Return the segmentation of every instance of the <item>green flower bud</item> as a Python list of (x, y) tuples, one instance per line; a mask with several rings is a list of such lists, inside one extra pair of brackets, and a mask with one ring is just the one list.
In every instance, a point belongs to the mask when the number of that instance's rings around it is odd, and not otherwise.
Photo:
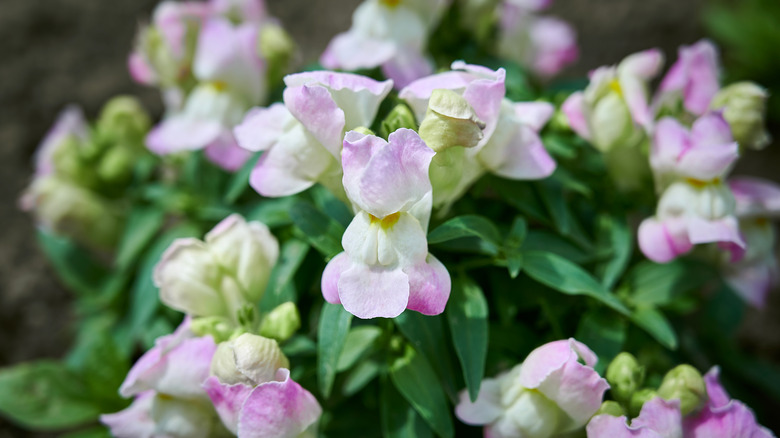
[(620, 404), (615, 401), (607, 400), (602, 403), (602, 404), (593, 416), (604, 415), (610, 415), (616, 417), (627, 415)]
[(645, 374), (644, 367), (640, 366), (635, 357), (628, 352), (622, 352), (615, 357), (608, 367), (606, 373), (606, 378), (611, 387), (610, 390), (615, 399), (624, 403), (629, 401), (634, 393), (640, 388), (643, 383)]
[(266, 337), (275, 339), (281, 342), (290, 338), (301, 326), (301, 322), (299, 312), (294, 302), (285, 302), (274, 309), (263, 319), (259, 331), (260, 335)]
[(222, 384), (235, 384), (240, 383), (252, 386), (271, 381), (275, 378), (276, 372), (279, 368), (289, 368), (289, 361), (283, 353), (275, 340), (248, 333), (245, 333), (230, 341), (220, 343), (214, 355), (211, 365), (211, 374), (217, 376)]
[(375, 135), (373, 131), (368, 128), (363, 126), (360, 126), (353, 129), (353, 131), (354, 131), (364, 135)]
[(401, 128), (417, 129), (417, 124), (414, 115), (407, 105), (403, 103), (400, 103), (395, 106), (381, 123), (380, 134), (383, 138), (387, 139), (390, 134)]
[(151, 123), (149, 116), (136, 98), (128, 96), (118, 96), (111, 99), (104, 105), (96, 125), (101, 140), (108, 140), (138, 143), (140, 149), (143, 143), (143, 138), (149, 130)]
[(258, 37), (259, 41), (258, 47), (261, 55), (267, 63), (268, 84), (275, 84), (280, 81), (289, 68), (291, 61), (296, 50), (295, 42), (282, 26), (274, 23), (266, 23), (263, 26)]
[(628, 406), (630, 417), (634, 417), (638, 416), (644, 403), (658, 396), (655, 390), (649, 388), (645, 388), (635, 392), (632, 395)]
[(469, 103), (460, 95), (452, 90), (442, 89), (434, 89), (431, 95), (426, 115), (419, 128), (419, 135), (432, 150), (439, 152), (456, 146), (467, 147), (465, 148), (476, 146), (483, 136), (482, 131), (486, 124), (478, 119)]
[(110, 184), (123, 184), (127, 182), (132, 175), (136, 154), (127, 147), (123, 145), (118, 145), (109, 149), (105, 152), (98, 165), (97, 174), (101, 180)]
[(223, 342), (228, 340), (237, 334), (240, 329), (236, 329), (232, 321), (228, 318), (215, 316), (211, 316), (207, 317), (201, 317), (193, 318), (191, 324), (191, 330), (195, 335), (200, 337), (205, 336), (212, 336), (216, 342)]
[(697, 409), (707, 398), (706, 386), (702, 377), (698, 370), (688, 364), (684, 364), (676, 367), (669, 371), (665, 376), (657, 392), (659, 396), (667, 400), (679, 399), (681, 411), (684, 416), (690, 413)]
[(770, 143), (771, 139), (765, 127), (766, 102), (768, 95), (766, 90), (752, 82), (738, 82), (723, 88), (716, 94), (711, 103), (711, 108), (715, 110), (723, 109), (723, 116), (730, 125), (734, 139), (743, 147), (754, 149), (762, 149)]

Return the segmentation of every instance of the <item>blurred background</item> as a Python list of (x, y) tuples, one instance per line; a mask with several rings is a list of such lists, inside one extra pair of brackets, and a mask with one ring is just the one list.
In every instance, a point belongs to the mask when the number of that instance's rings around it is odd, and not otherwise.
[[(138, 96), (155, 117), (159, 117), (162, 107), (157, 90), (133, 84), (126, 69), (126, 59), (139, 23), (148, 20), (158, 0), (1, 0), (0, 5), (0, 151), (0, 196), (2, 211), (0, 215), (0, 367), (36, 358), (60, 356), (69, 346), (70, 295), (61, 287), (36, 244), (32, 218), (18, 210), (17, 199), (32, 176), (31, 156), (58, 113), (68, 102), (81, 104), (88, 118), (94, 118), (102, 104), (113, 95), (126, 93)], [(665, 52), (669, 64), (675, 59), (678, 45), (692, 43), (706, 35), (720, 43), (730, 80), (748, 78), (777, 91), (780, 38), (780, 9), (778, 0), (747, 0), (726, 3), (701, 0), (557, 0), (547, 14), (556, 15), (572, 23), (578, 33), (581, 57), (578, 63), (564, 72), (564, 77), (584, 77), (590, 69), (606, 64), (613, 64), (632, 52), (656, 46)], [(270, 13), (279, 18), (301, 49), (300, 66), (315, 61), (333, 35), (350, 27), (351, 13), (361, 0), (265, 0)], [(780, 298), (776, 292), (770, 298), (770, 307), (762, 312), (750, 311), (740, 331), (743, 348), (780, 364)], [(735, 174), (748, 173), (779, 181), (777, 143), (761, 153), (754, 153), (741, 160)], [(28, 436), (0, 419), (0, 437)], [(779, 139), (777, 103), (775, 99), (773, 137)], [(775, 31), (775, 40), (765, 41), (761, 28)]]

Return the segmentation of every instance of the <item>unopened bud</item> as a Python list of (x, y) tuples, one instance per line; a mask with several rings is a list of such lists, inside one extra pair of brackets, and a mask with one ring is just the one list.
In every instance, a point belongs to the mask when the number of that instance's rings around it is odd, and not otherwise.
[(236, 334), (237, 330), (232, 322), (228, 319), (224, 317), (210, 316), (208, 317), (201, 317), (193, 318), (191, 324), (190, 329), (197, 337), (210, 336), (218, 343), (226, 341)]
[(632, 418), (638, 416), (641, 410), (644, 403), (658, 396), (655, 390), (649, 388), (645, 388), (637, 391), (633, 393), (630, 400), (628, 408), (630, 414)]
[(300, 316), (296, 305), (292, 302), (285, 302), (275, 308), (264, 318), (260, 327), (260, 335), (266, 337), (275, 339), (281, 342), (288, 339), (300, 328), (301, 324)]
[(132, 174), (136, 154), (127, 147), (123, 145), (117, 145), (107, 150), (103, 155), (98, 165), (97, 172), (98, 177), (104, 182), (116, 184), (122, 184), (127, 182)]
[(622, 352), (615, 357), (608, 367), (606, 373), (606, 378), (610, 385), (610, 390), (615, 399), (625, 403), (630, 400), (632, 396), (641, 386), (644, 380), (644, 376), (645, 372), (644, 367), (640, 366), (635, 357), (628, 352)]
[(439, 152), (458, 145), (466, 148), (476, 146), (483, 137), (482, 131), (485, 127), (485, 123), (478, 119), (471, 105), (460, 95), (452, 90), (444, 89), (434, 89), (431, 95), (426, 115), (419, 128), (419, 135), (432, 150)]
[(98, 131), (100, 135), (101, 139), (112, 139), (126, 142), (134, 140), (141, 140), (148, 131), (151, 124), (149, 116), (136, 98), (128, 96), (119, 96), (111, 99), (104, 105), (96, 125)]
[(252, 386), (271, 381), (275, 378), (276, 372), (279, 368), (289, 368), (289, 361), (283, 353), (275, 340), (248, 333), (245, 333), (232, 340), (219, 344), (212, 360), (211, 367), (211, 374), (217, 376), (221, 383), (230, 385), (240, 383)]
[(610, 415), (616, 417), (620, 417), (626, 415), (625, 411), (620, 404), (615, 401), (607, 400), (602, 403), (602, 404), (593, 416), (604, 415)]
[(697, 409), (707, 398), (706, 386), (702, 377), (698, 370), (688, 364), (684, 364), (676, 367), (669, 371), (665, 376), (657, 392), (659, 396), (667, 400), (677, 399), (680, 400), (680, 410), (684, 416)]
[(380, 132), (381, 136), (386, 139), (392, 133), (401, 128), (407, 128), (415, 130), (418, 128), (414, 115), (407, 105), (402, 103), (395, 106), (381, 123)]
[(364, 135), (375, 135), (375, 134), (372, 130), (367, 127), (361, 126), (354, 128), (353, 131), (357, 132)]
[(268, 61), (272, 63), (275, 62), (285, 64), (289, 61), (296, 48), (295, 43), (289, 34), (285, 31), (283, 27), (275, 23), (265, 23), (261, 29), (259, 37), (259, 47), (261, 55)]
[(715, 95), (711, 103), (711, 109), (716, 110), (723, 109), (723, 116), (730, 125), (733, 137), (741, 146), (753, 149), (761, 149), (768, 145), (771, 140), (769, 135), (765, 128), (766, 101), (768, 97), (767, 91), (753, 82), (738, 82), (723, 88)]

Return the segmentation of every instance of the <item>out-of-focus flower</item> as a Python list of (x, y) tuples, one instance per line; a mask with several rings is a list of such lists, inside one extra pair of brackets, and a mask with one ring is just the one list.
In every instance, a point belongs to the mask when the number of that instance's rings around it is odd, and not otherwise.
[(577, 60), (579, 53), (576, 38), (576, 33), (572, 26), (560, 19), (552, 17), (542, 17), (533, 13), (549, 6), (551, 1), (535, 2), (505, 0), (499, 8), (500, 20), (498, 42), (498, 52), (500, 56), (505, 57), (529, 68), (536, 74), (545, 79), (555, 75), (565, 67)]
[(713, 98), (720, 88), (719, 77), (720, 71), (719, 58), (715, 45), (708, 40), (702, 40), (692, 45), (679, 47), (678, 60), (673, 64), (660, 84), (655, 103), (659, 111), (668, 112), (677, 115), (680, 107), (694, 116), (701, 116), (709, 110)]
[(322, 289), (324, 297), (329, 303), (342, 303), (347, 311), (361, 318), (396, 317), (407, 308), (429, 315), (442, 313), (450, 293), (450, 277), (445, 267), (433, 256), (428, 253), (426, 234), (431, 210), (431, 187), (428, 175), (429, 166), (434, 153), (411, 129), (400, 129), (389, 136), (389, 143), (378, 137), (351, 131), (345, 137), (342, 158), (344, 173), (343, 181), (346, 192), (356, 211), (356, 216), (345, 231), (342, 241), (345, 252), (339, 254), (328, 263), (322, 277)]
[(211, 368), (211, 376), (204, 382), (203, 386), (211, 399), (224, 425), (232, 432), (241, 437), (316, 437), (318, 418), (323, 411), (314, 396), (289, 377), (289, 363), (275, 341), (259, 336), (246, 333), (231, 341), (221, 343), (215, 353)]
[(640, 249), (650, 259), (661, 263), (669, 261), (691, 250), (693, 245), (716, 242), (732, 246), (734, 259), (739, 259), (745, 244), (740, 234), (735, 213), (735, 203), (733, 195), (723, 179), (738, 155), (738, 145), (733, 141), (728, 125), (720, 115), (711, 113), (697, 119), (690, 132), (674, 119), (664, 118), (658, 124), (655, 130), (650, 160), (659, 190), (663, 193), (659, 201), (655, 216), (642, 222), (638, 233)]
[(353, 15), (352, 26), (349, 31), (336, 35), (320, 58), (321, 65), (329, 69), (356, 70), (381, 66), (385, 76), (393, 80), (396, 87), (401, 88), (416, 79), (433, 73), (433, 64), (424, 54), (428, 36), (449, 4), (449, 0), (366, 0), (358, 6)]
[(730, 125), (734, 139), (743, 147), (754, 149), (762, 149), (770, 143), (771, 138), (765, 127), (766, 103), (768, 94), (766, 90), (752, 82), (738, 82), (725, 87), (718, 92), (713, 98), (710, 105), (711, 110), (721, 110), (724, 118)]
[(276, 197), (298, 193), (319, 182), (339, 197), (344, 198), (341, 176), (341, 157), (342, 143), (345, 131), (371, 125), (381, 102), (392, 87), (392, 81), (379, 82), (369, 78), (352, 74), (320, 71), (314, 71), (285, 76), (284, 104), (278, 103), (266, 108), (254, 108), (235, 129), (235, 134), (240, 146), (249, 151), (264, 151), (250, 177), (250, 185), (263, 196)]
[(456, 414), (461, 421), (474, 425), (485, 425), (485, 436), (493, 438), (525, 437), (537, 438), (557, 436), (582, 428), (600, 407), (604, 393), (610, 386), (593, 368), (597, 360), (595, 354), (585, 345), (572, 339), (548, 343), (532, 351), (523, 363), (495, 378), (483, 379), (477, 400), (471, 403), (465, 390), (460, 395), (460, 401), (456, 408)]
[(730, 179), (728, 183), (736, 201), (736, 214), (739, 219), (739, 227), (747, 247), (743, 258), (738, 262), (725, 264), (726, 279), (730, 286), (748, 303), (758, 308), (763, 308), (768, 293), (780, 280), (780, 273), (774, 253), (775, 232), (770, 220), (780, 215), (780, 187), (770, 182), (754, 178), (739, 177)]
[(189, 329), (190, 321), (188, 317), (173, 334), (158, 338), (154, 347), (145, 353), (131, 369), (120, 389), (120, 394), (126, 397), (136, 396), (130, 407), (117, 413), (101, 415), (101, 420), (111, 431), (114, 436), (121, 438), (135, 438), (141, 436), (156, 437), (199, 437), (206, 438), (227, 435), (209, 401), (208, 396), (201, 386), (208, 376), (211, 361), (217, 346), (211, 337), (195, 337)]
[[(433, 205), (445, 208), (458, 198), (480, 177), (487, 171), (506, 178), (519, 180), (540, 179), (550, 175), (555, 169), (555, 163), (545, 149), (538, 134), (554, 111), (552, 105), (544, 102), (532, 102), (514, 103), (505, 98), (505, 71), (501, 69), (494, 71), (486, 68), (457, 61), (452, 64), (453, 71), (438, 74), (417, 80), (401, 90), (399, 96), (409, 104), (419, 121), (423, 122), (430, 107), (431, 97), (436, 89), (445, 89), (460, 94), (470, 106), (480, 125), (484, 123), (482, 138), (469, 148), (453, 147), (438, 151), (431, 165), (431, 181), (433, 185)], [(435, 147), (438, 142), (429, 135), (424, 139)]]
[(240, 325), (238, 312), (247, 306), (254, 307), (263, 295), (271, 272), (279, 253), (278, 243), (265, 225), (259, 222), (246, 222), (239, 214), (233, 214), (222, 221), (206, 235), (204, 241), (192, 238), (176, 239), (164, 253), (154, 272), (154, 282), (160, 289), (160, 299), (168, 306), (194, 316), (219, 317), (235, 325)]

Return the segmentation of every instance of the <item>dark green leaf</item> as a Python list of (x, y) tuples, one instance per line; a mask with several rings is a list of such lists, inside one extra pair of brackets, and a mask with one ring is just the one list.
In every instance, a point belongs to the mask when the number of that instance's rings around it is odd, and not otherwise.
[(592, 257), (560, 236), (551, 232), (535, 230), (530, 230), (527, 234), (526, 238), (522, 247), (523, 251), (547, 251), (558, 255), (575, 263), (581, 264), (590, 261)]
[(290, 210), (290, 216), (294, 224), (301, 232), (304, 238), (313, 246), (329, 259), (343, 251), (341, 244), (341, 239), (345, 230), (343, 226), (308, 203), (302, 201), (294, 204)]
[(633, 237), (624, 218), (620, 219), (608, 216), (602, 216), (599, 221), (598, 246), (606, 250), (611, 250), (612, 256), (606, 261), (597, 265), (596, 270), (597, 276), (601, 278), (601, 282), (606, 288), (611, 290), (626, 268), (630, 258), (632, 250), (632, 243)]
[(398, 358), (391, 364), (390, 375), (393, 383), (400, 393), (435, 432), (443, 438), (454, 437), (454, 432), (449, 404), (433, 369), (424, 356), (416, 351), (411, 345), (407, 345), (406, 351), (403, 357)]
[(68, 289), (80, 296), (96, 295), (99, 291), (101, 283), (105, 281), (109, 272), (94, 260), (89, 252), (80, 248), (67, 238), (59, 237), (39, 229), (36, 234), (41, 247), (51, 262), (60, 279)]
[(564, 195), (562, 184), (554, 178), (547, 178), (534, 184), (542, 201), (550, 215), (557, 229), (562, 235), (569, 235), (571, 225), (569, 219), (570, 215), (568, 213), (567, 201)]
[(487, 303), (480, 287), (467, 277), (453, 281), (452, 292), (446, 314), (448, 319), (454, 347), (462, 367), (464, 377), (471, 401), (476, 400), (484, 373), (488, 342), (488, 310)]
[(351, 222), (354, 216), (353, 212), (350, 209), (343, 201), (337, 198), (328, 190), (324, 186), (318, 185), (309, 190), (315, 203), (316, 207), (345, 227)]
[(428, 244), (435, 244), (466, 237), (476, 237), (483, 241), (486, 245), (486, 250), (492, 254), (497, 254), (501, 241), (500, 234), (495, 225), (488, 219), (482, 216), (474, 215), (466, 215), (453, 218), (431, 231), (428, 235)]
[(625, 320), (611, 312), (593, 309), (584, 314), (580, 320), (575, 336), (577, 340), (584, 343), (595, 352), (599, 360), (595, 368), (598, 372), (603, 372), (608, 364), (621, 350), (626, 339), (627, 325)]
[(337, 371), (341, 372), (350, 368), (370, 349), (374, 342), (382, 333), (381, 329), (372, 325), (362, 325), (364, 326), (353, 327), (347, 335), (345, 343), (337, 362)]
[(77, 375), (69, 371), (60, 363), (46, 360), (22, 364), (0, 370), (0, 413), (24, 427), (34, 430), (55, 430), (73, 427), (96, 420), (101, 413), (101, 408), (93, 403), (85, 393), (85, 389)]
[(621, 303), (619, 299), (605, 288), (587, 272), (577, 265), (553, 253), (538, 251), (524, 252), (524, 270), (530, 277), (551, 288), (570, 295), (585, 295), (593, 298), (621, 313), (628, 315), (628, 309)]
[(85, 429), (64, 434), (61, 438), (111, 438), (112, 436), (108, 429), (104, 426), (101, 425)]
[(380, 402), (382, 431), (385, 438), (425, 438), (432, 437), (433, 433), (423, 419), (390, 382), (386, 381), (381, 385), (381, 397)]
[(678, 344), (677, 337), (671, 325), (661, 312), (653, 308), (638, 308), (631, 315), (632, 321), (649, 333), (654, 338), (665, 347), (672, 350), (676, 349)]
[(507, 265), (511, 278), (516, 278), (522, 267), (522, 254), (520, 250), (527, 235), (527, 224), (524, 218), (517, 216), (514, 220), (506, 239), (504, 250), (506, 255)]
[(288, 240), (282, 245), (279, 258), (271, 273), (270, 279), (264, 295), (259, 306), (262, 311), (270, 311), (279, 305), (285, 302), (290, 301), (296, 302), (297, 300), (294, 284), (294, 277), (310, 248), (308, 243), (294, 238)]
[(292, 223), (290, 216), (290, 211), (293, 205), (300, 201), (294, 197), (282, 197), (284, 198), (263, 199), (246, 211), (245, 216), (248, 221), (252, 220), (259, 221), (265, 224), (270, 228), (274, 228), (288, 225)]
[(375, 360), (369, 359), (361, 362), (356, 365), (345, 379), (342, 388), (342, 392), (344, 396), (349, 397), (359, 392), (379, 374), (382, 369), (382, 365)]
[(117, 252), (115, 264), (120, 270), (126, 269), (137, 260), (144, 249), (163, 225), (165, 217), (165, 211), (152, 207), (136, 207), (131, 212), (128, 218)]
[(253, 168), (254, 168), (262, 152), (255, 152), (244, 164), (231, 178), (224, 196), (223, 201), (228, 204), (233, 204), (246, 190), (249, 185), (249, 178)]
[(335, 304), (324, 303), (320, 316), (317, 347), (318, 352), (317, 369), (317, 375), (320, 392), (325, 398), (329, 397), (337, 371), (338, 360), (345, 343), (352, 319), (352, 315), (344, 310), (343, 306)]
[(630, 273), (629, 281), (632, 291), (631, 299), (637, 306), (662, 306), (668, 304), (684, 292), (695, 289), (714, 277), (713, 273), (703, 266), (689, 263), (679, 259), (669, 263), (663, 264), (646, 261), (635, 266)]

